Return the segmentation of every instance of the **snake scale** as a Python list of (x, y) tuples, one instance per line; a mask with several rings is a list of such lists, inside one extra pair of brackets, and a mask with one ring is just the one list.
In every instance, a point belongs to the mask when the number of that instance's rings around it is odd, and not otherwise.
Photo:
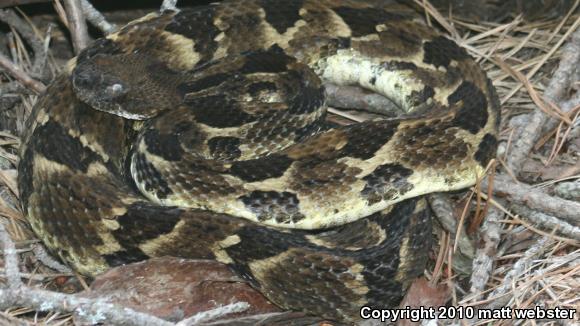
[[(473, 185), (495, 153), (499, 121), (499, 101), (490, 80), (464, 49), (419, 21), (411, 10), (377, 1), (321, 0), (239, 0), (156, 14), (150, 14), (93, 43), (73, 59), (39, 99), (29, 119), (20, 152), (19, 183), (23, 208), (36, 235), (55, 253), (81, 273), (93, 276), (111, 267), (162, 255), (215, 260), (225, 263), (278, 306), (343, 321), (357, 321), (360, 307), (396, 307), (412, 280), (423, 272), (431, 239), (431, 221), (422, 194), (455, 190)], [(326, 119), (324, 83), (359, 86), (390, 98), (409, 114), (395, 119), (374, 119), (347, 126), (328, 126)]]

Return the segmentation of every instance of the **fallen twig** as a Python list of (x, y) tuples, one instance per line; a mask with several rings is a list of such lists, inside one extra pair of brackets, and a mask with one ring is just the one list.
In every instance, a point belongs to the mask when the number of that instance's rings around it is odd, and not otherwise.
[(18, 259), (16, 251), (15, 246), (8, 233), (3, 223), (0, 222), (0, 240), (2, 243), (4, 257), (5, 271), (6, 276), (9, 289), (13, 289), (17, 288), (22, 285), (22, 283), (19, 276)]
[(222, 319), (203, 323), (203, 325), (222, 326), (230, 325), (241, 326), (251, 326), (258, 325), (263, 326), (267, 325), (278, 326), (293, 324), (291, 325), (330, 325), (329, 323), (325, 323), (323, 319), (312, 316), (306, 316), (301, 313), (293, 312), (274, 312), (242, 317), (238, 317), (230, 319)]
[(0, 4), (0, 8), (1, 8), (24, 5), (36, 3), (44, 3), (53, 1), (51, 0), (3, 0)]
[(2, 96), (8, 94), (34, 94), (35, 92), (31, 89), (24, 86), (20, 83), (16, 81), (12, 82), (10, 82), (4, 83), (0, 85), (0, 96)]
[(458, 224), (453, 214), (453, 205), (447, 194), (438, 193), (428, 195), (428, 197), (430, 206), (438, 220), (446, 231), (455, 239), (456, 245), (459, 249), (459, 251), (469, 257), (473, 257), (475, 250), (470, 239), (464, 229), (464, 225), (459, 225), (460, 231), (457, 230)]
[(358, 87), (348, 86), (339, 86), (328, 84), (324, 86), (328, 97), (328, 105), (331, 107), (349, 109), (360, 109), (369, 112), (380, 114), (391, 117), (395, 117), (404, 113), (399, 107), (387, 98), (375, 93), (369, 93)]
[[(104, 322), (114, 325), (142, 325), (175, 326), (175, 324), (145, 313), (138, 312), (125, 307), (118, 306), (101, 299), (90, 299), (79, 296), (53, 292), (26, 286), (21, 282), (18, 266), (18, 257), (14, 243), (2, 223), (0, 223), (0, 242), (2, 242), (4, 259), (4, 271), (6, 275), (8, 286), (0, 289), (0, 310), (6, 309), (16, 306), (26, 306), (38, 311), (55, 311), (65, 313), (73, 312), (80, 318), (90, 324), (96, 324)], [(250, 306), (244, 302), (241, 302), (202, 312), (183, 320), (176, 325), (182, 326), (195, 325), (209, 320), (213, 320), (229, 314), (246, 310)]]
[[(551, 215), (565, 219), (575, 225), (580, 225), (580, 203), (551, 196), (542, 191), (525, 184), (513, 182), (508, 176), (497, 174), (494, 183), (494, 193), (505, 195), (513, 202), (524, 204), (530, 208)], [(483, 184), (487, 185), (487, 181), (484, 180)]]
[(26, 286), (21, 286), (14, 289), (0, 289), (0, 306), (2, 310), (16, 305), (30, 307), (39, 311), (48, 311), (73, 312), (90, 324), (97, 324), (105, 321), (109, 324), (134, 325), (149, 325), (170, 326), (175, 324), (144, 313), (137, 312), (128, 308), (116, 306), (103, 300), (95, 300), (59, 293), (38, 289), (30, 288)]
[[(572, 86), (577, 83), (580, 76), (580, 29), (573, 34), (569, 42), (564, 46), (560, 65), (564, 66), (562, 69), (558, 68), (554, 73), (548, 85), (545, 93), (545, 97), (558, 104), (563, 113), (569, 112), (580, 105), (580, 96), (577, 92), (576, 95), (569, 99), (567, 97)], [(560, 122), (556, 119), (549, 119), (543, 128), (544, 131), (553, 129)]]
[(488, 295), (488, 299), (493, 298), (498, 298), (486, 306), (489, 308), (498, 308), (506, 305), (511, 299), (510, 290), (514, 285), (514, 280), (518, 278), (518, 276), (526, 271), (534, 259), (543, 253), (552, 241), (549, 237), (542, 237), (535, 244), (525, 251), (522, 257), (514, 264), (509, 272), (505, 276), (501, 284), (493, 291)]
[(8, 58), (1, 53), (0, 54), (0, 67), (4, 68), (9, 74), (20, 82), (24, 86), (30, 89), (39, 94), (43, 92), (46, 88), (46, 86), (40, 82), (32, 78), (19, 67), (16, 65)]
[(580, 179), (569, 182), (562, 182), (557, 185), (554, 189), (554, 193), (558, 196), (565, 199), (574, 200), (580, 200)]
[[(570, 41), (564, 47), (561, 61), (550, 82), (544, 93), (545, 97), (553, 101), (558, 105), (559, 100), (561, 100), (562, 92), (568, 89), (571, 84), (571, 76), (576, 76), (575, 72), (580, 58), (580, 52), (577, 48), (580, 44), (580, 28), (574, 32)], [(547, 117), (542, 111), (538, 110), (531, 114), (529, 121), (522, 128), (520, 135), (513, 143), (507, 162), (507, 167), (517, 176), (522, 167), (524, 160), (529, 154), (540, 135), (543, 127), (546, 123)], [(536, 69), (534, 69), (525, 76), (529, 78), (531, 74), (535, 73)], [(511, 93), (515, 93), (523, 84), (521, 84)]]
[(65, 274), (72, 274), (73, 272), (69, 267), (57, 261), (49, 255), (41, 244), (37, 244), (33, 246), (33, 251), (36, 258), (46, 266), (59, 272)]
[(3, 326), (32, 326), (33, 324), (17, 318), (15, 318), (6, 313), (2, 312), (0, 312), (0, 325)]
[(480, 245), (476, 250), (475, 257), (473, 261), (473, 271), (470, 280), (470, 285), (471, 300), (476, 300), (480, 298), (493, 272), (493, 264), (496, 257), (498, 248), (501, 238), (501, 233), (502, 225), (498, 222), (503, 218), (505, 214), (495, 207), (491, 207), (479, 231)]
[(101, 30), (104, 34), (109, 34), (117, 30), (117, 26), (108, 22), (104, 16), (87, 0), (81, 0), (82, 8), (87, 20), (92, 24)]
[(577, 80), (578, 65), (580, 61), (580, 29), (577, 29), (572, 35), (567, 43), (563, 47), (559, 66), (552, 76), (546, 88), (544, 95), (547, 98), (555, 102), (558, 102), (567, 98), (569, 89)]
[(499, 58), (495, 58), (496, 61), (501, 68), (510, 73), (513, 77), (517, 79), (523, 84), (527, 91), (530, 97), (541, 111), (555, 119), (566, 122), (567, 124), (571, 124), (572, 122), (568, 116), (561, 111), (558, 107), (553, 104), (549, 102), (544, 101), (539, 95), (537, 91), (535, 90), (526, 76), (520, 72), (514, 69), (509, 65), (504, 62)]
[(559, 234), (580, 241), (580, 228), (572, 225), (556, 217), (532, 210), (527, 207), (522, 205), (515, 204), (511, 206), (511, 210), (519, 216), (528, 220), (535, 224), (537, 226), (550, 232), (554, 230)]
[(248, 309), (250, 306), (247, 302), (238, 302), (220, 307), (214, 309), (199, 313), (189, 318), (183, 320), (176, 324), (176, 326), (183, 326), (196, 325), (202, 323), (220, 318), (230, 314), (235, 313), (242, 312)]
[(41, 78), (46, 64), (46, 58), (47, 52), (44, 43), (34, 32), (27, 22), (20, 18), (13, 10), (7, 9), (3, 10), (0, 10), (0, 21), (4, 22), (16, 30), (27, 42), (30, 46), (34, 54), (34, 60), (30, 70), (35, 78)]
[(89, 38), (87, 30), (86, 22), (84, 16), (82, 6), (80, 0), (64, 0), (69, 28), (73, 42), (73, 46), (76, 54), (77, 54), (89, 44)]
[(166, 10), (171, 10), (175, 11), (178, 10), (176, 6), (178, 0), (164, 0), (161, 5), (160, 10), (162, 12)]

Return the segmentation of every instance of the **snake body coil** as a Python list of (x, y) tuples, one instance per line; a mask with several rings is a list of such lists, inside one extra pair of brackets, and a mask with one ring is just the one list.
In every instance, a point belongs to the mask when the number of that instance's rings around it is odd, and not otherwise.
[[(361, 306), (395, 307), (413, 278), (422, 273), (430, 241), (430, 219), (421, 195), (464, 188), (473, 184), (495, 153), (500, 108), (494, 89), (484, 73), (462, 48), (417, 21), (410, 10), (380, 5), (375, 1), (319, 0), (241, 0), (146, 16), (86, 48), (50, 86), (33, 110), (22, 146), (18, 179), (23, 207), (34, 230), (47, 246), (79, 271), (92, 276), (114, 266), (163, 255), (217, 260), (228, 265), (279, 306), (341, 320), (357, 320)], [(410, 114), (396, 119), (373, 120), (331, 129), (325, 125), (325, 96), (322, 84), (357, 85), (388, 97)]]

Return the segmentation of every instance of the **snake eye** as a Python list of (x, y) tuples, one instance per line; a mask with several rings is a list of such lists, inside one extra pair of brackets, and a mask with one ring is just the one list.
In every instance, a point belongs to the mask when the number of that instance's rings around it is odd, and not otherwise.
[(116, 83), (107, 87), (106, 86), (105, 92), (108, 98), (113, 98), (117, 97), (126, 93), (126, 91), (122, 84), (118, 83)]
[(100, 107), (99, 103), (106, 103), (114, 100), (128, 93), (129, 89), (121, 79), (113, 74), (100, 71), (90, 65), (78, 67), (74, 72), (72, 78), (74, 89), (81, 99), (90, 104), (96, 107)]

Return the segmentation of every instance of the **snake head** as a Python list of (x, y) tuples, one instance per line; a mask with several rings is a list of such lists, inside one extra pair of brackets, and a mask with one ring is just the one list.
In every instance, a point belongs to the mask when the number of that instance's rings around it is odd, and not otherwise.
[(71, 74), (73, 88), (78, 98), (95, 109), (133, 120), (142, 120), (152, 118), (160, 112), (171, 108), (179, 101), (170, 85), (177, 83), (178, 74), (171, 71), (162, 64), (142, 55), (132, 53), (128, 54), (98, 54), (78, 62)]

